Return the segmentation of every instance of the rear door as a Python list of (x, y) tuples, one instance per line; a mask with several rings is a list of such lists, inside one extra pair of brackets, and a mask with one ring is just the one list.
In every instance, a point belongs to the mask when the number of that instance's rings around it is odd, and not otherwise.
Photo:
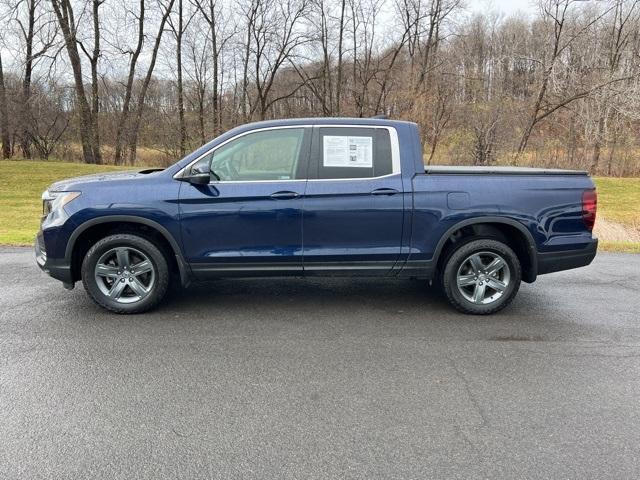
[(314, 126), (313, 145), (303, 210), (304, 274), (320, 274), (383, 275), (391, 272), (400, 254), (403, 223), (404, 200), (397, 135), (394, 129), (386, 127)]

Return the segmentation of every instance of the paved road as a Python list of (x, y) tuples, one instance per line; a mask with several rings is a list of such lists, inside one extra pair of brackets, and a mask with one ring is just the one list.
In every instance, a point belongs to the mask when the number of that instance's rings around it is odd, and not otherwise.
[(158, 311), (142, 316), (114, 316), (96, 308), (80, 286), (70, 293), (36, 269), (29, 249), (1, 248), (0, 253), (0, 479), (77, 478), (301, 478), (537, 478), (640, 478), (640, 256), (601, 254), (591, 267), (544, 277), (535, 285), (525, 285), (509, 310), (491, 317), (476, 318), (453, 313), (441, 296), (415, 281), (345, 280), (225, 280), (172, 296)]

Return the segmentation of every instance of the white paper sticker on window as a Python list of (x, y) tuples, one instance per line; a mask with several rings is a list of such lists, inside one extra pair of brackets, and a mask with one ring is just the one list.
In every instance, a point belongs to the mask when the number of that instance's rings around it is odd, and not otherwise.
[(323, 167), (349, 167), (372, 168), (372, 137), (343, 136), (323, 136)]

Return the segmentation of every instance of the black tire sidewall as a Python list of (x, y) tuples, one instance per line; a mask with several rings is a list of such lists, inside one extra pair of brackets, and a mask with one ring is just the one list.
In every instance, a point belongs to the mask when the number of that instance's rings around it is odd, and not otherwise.
[[(81, 272), (84, 288), (92, 299), (100, 306), (116, 313), (141, 313), (154, 307), (162, 300), (168, 287), (170, 274), (167, 261), (161, 250), (149, 240), (141, 236), (130, 234), (115, 234), (101, 239), (89, 249), (83, 260)], [(122, 304), (106, 296), (99, 288), (94, 277), (95, 267), (100, 257), (107, 251), (117, 247), (129, 247), (137, 249), (148, 256), (155, 270), (156, 280), (151, 293), (140, 301), (129, 304)]]
[[(464, 313), (481, 315), (494, 313), (506, 307), (513, 299), (519, 290), (522, 275), (520, 263), (516, 254), (511, 248), (499, 240), (489, 239), (475, 239), (461, 245), (450, 254), (446, 262), (442, 278), (443, 287), (449, 301), (455, 308)], [(511, 280), (504, 294), (496, 301), (486, 305), (477, 305), (466, 299), (459, 291), (457, 285), (457, 275), (458, 269), (464, 260), (474, 253), (485, 251), (492, 252), (500, 255), (506, 262), (510, 270)]]

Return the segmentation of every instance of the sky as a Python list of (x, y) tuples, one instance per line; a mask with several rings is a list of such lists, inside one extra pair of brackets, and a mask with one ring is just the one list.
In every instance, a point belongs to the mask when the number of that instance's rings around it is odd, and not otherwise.
[(528, 15), (532, 15), (537, 11), (536, 2), (535, 0), (467, 0), (466, 4), (471, 11), (494, 11), (497, 13), (504, 13), (505, 15), (509, 15), (519, 11)]

